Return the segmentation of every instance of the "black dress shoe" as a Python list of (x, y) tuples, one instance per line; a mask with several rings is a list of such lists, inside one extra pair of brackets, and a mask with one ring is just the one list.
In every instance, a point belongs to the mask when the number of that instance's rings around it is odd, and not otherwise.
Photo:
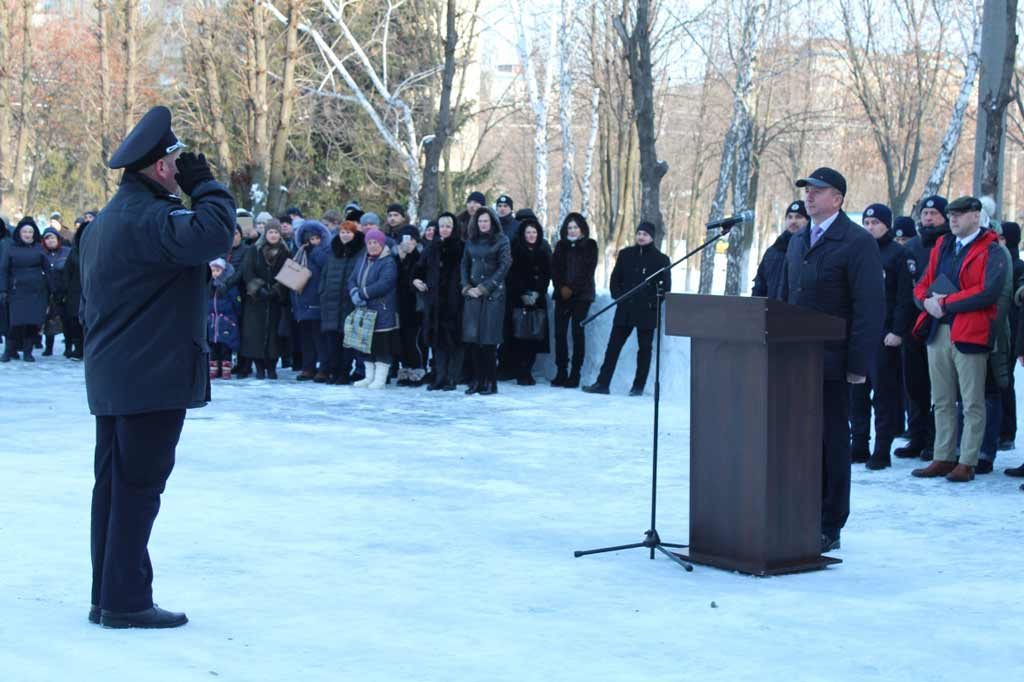
[(490, 381), (483, 385), (478, 392), (479, 395), (493, 395), (498, 393), (497, 385), (495, 381)]
[(7, 363), (11, 361), (12, 357), (6, 353), (4, 353), (0, 358), (0, 362), (5, 363)]
[(1017, 467), (1009, 468), (1004, 470), (1004, 474), (1011, 477), (1020, 478), (1024, 477), (1024, 464)]
[(101, 624), (101, 610), (98, 606), (92, 605), (89, 610), (88, 619), (90, 623), (97, 624)]
[(454, 391), (457, 387), (455, 383), (448, 382), (443, 384), (440, 390), (445, 391)]
[(464, 392), (467, 395), (471, 395), (475, 394), (479, 392), (481, 388), (479, 384), (473, 381)]
[(926, 448), (921, 451), (919, 456), (920, 460), (925, 461), (932, 461), (934, 456), (933, 449), (931, 448)]
[(1011, 451), (1015, 449), (1015, 444), (1014, 440), (1001, 440), (998, 445), (998, 451)]
[(851, 445), (851, 461), (854, 463), (866, 463), (869, 459), (871, 455), (867, 441), (854, 441)]
[(608, 386), (598, 383), (591, 384), (593, 385), (583, 387), (583, 392), (593, 394), (599, 394), (606, 395), (610, 393)]
[(821, 536), (821, 551), (823, 554), (828, 552), (838, 550), (841, 546), (839, 536), (834, 537), (834, 538), (827, 534), (823, 533)]
[(632, 387), (628, 396), (635, 397), (643, 396), (645, 390), (641, 387)]
[(980, 457), (975, 467), (975, 474), (985, 474), (992, 473), (993, 469), (993, 464), (992, 460), (982, 459)]
[(897, 458), (910, 459), (915, 459), (919, 457), (924, 447), (910, 443), (906, 446), (897, 448), (892, 452)]
[(877, 452), (872, 454), (866, 464), (866, 468), (870, 470), (881, 470), (891, 466), (891, 460), (889, 455)]
[(558, 387), (564, 386), (565, 382), (568, 380), (568, 376), (563, 372), (559, 371), (556, 375), (557, 376), (550, 381), (550, 385)]
[(106, 610), (102, 610), (101, 621), (103, 626), (107, 628), (123, 629), (128, 628), (159, 629), (181, 627), (189, 621), (184, 613), (169, 612), (154, 605), (150, 609), (134, 612), (114, 612)]
[(37, 362), (31, 353), (32, 352), (26, 352), (24, 353), (23, 354), (23, 361), (32, 363)]
[(271, 366), (266, 367), (267, 378), (273, 380), (279, 379), (277, 374), (276, 368)]
[(519, 377), (516, 381), (517, 385), (524, 386), (532, 386), (536, 385), (536, 381), (532, 375), (524, 375)]

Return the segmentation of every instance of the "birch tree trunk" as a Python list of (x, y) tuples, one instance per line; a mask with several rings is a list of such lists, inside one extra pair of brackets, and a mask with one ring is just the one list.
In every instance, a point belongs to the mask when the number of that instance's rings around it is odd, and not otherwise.
[(267, 10), (261, 3), (253, 2), (249, 8), (250, 37), (249, 42), (250, 52), (247, 64), (247, 72), (250, 83), (249, 103), (252, 119), (252, 151), (249, 163), (250, 188), (249, 193), (252, 210), (256, 213), (267, 210), (269, 194), (267, 185), (270, 165), (269, 122), (268, 71)]
[[(934, 165), (922, 192), (921, 199), (937, 193), (942, 185), (960, 139), (968, 106), (977, 76), (980, 58), (982, 26), (980, 19), (976, 25), (970, 50), (967, 56), (965, 71), (953, 109)], [(919, 199), (914, 206), (914, 216), (919, 214), (921, 203)]]
[(615, 18), (615, 25), (623, 44), (628, 62), (640, 161), (640, 220), (653, 223), (657, 235), (656, 244), (664, 239), (664, 223), (660, 206), (660, 182), (668, 170), (668, 163), (658, 159), (656, 146), (657, 138), (653, 90), (654, 86), (651, 47), (651, 32), (654, 21), (651, 11), (651, 0), (638, 0), (636, 8), (636, 19), (631, 31), (626, 30), (623, 14)]
[(25, 203), (27, 196), (27, 185), (25, 178), (28, 150), (32, 121), (31, 103), (33, 98), (31, 73), (32, 61), (31, 20), (34, 4), (33, 0), (22, 0), (22, 65), (18, 97), (20, 104), (18, 120), (18, 136), (12, 178), (16, 196), (21, 203), (23, 209), (27, 214), (30, 209)]
[(561, 190), (560, 194), (558, 225), (561, 225), (566, 215), (572, 211), (572, 199), (573, 195), (575, 146), (572, 131), (572, 117), (573, 95), (572, 86), (573, 76), (572, 72), (574, 45), (573, 30), (577, 0), (561, 0), (560, 10), (560, 25), (558, 33), (559, 111), (562, 145)]
[(122, 111), (122, 127), (123, 135), (127, 136), (135, 125), (136, 90), (137, 34), (139, 29), (138, 22), (139, 0), (125, 0), (123, 11), (124, 31), (122, 42), (124, 57), (124, 81)]
[(302, 4), (301, 0), (289, 0), (287, 4), (287, 22), (283, 81), (280, 96), (280, 114), (275, 132), (271, 154), (269, 176), (269, 204), (273, 213), (278, 214), (285, 210), (288, 190), (284, 184), (285, 180), (286, 155), (291, 129), (295, 98), (297, 93), (295, 72), (299, 54), (298, 44), (299, 16)]
[(197, 18), (196, 26), (202, 45), (201, 68), (206, 83), (210, 114), (212, 133), (217, 145), (217, 162), (220, 177), (229, 178), (235, 167), (234, 166), (224, 116), (220, 76), (214, 56), (216, 52), (216, 42), (215, 31), (210, 28), (208, 15), (203, 11)]
[[(757, 70), (759, 49), (768, 8), (764, 1), (756, 0), (745, 4), (743, 38), (737, 72), (734, 96), (734, 116), (737, 121), (735, 150), (736, 158), (733, 176), (733, 213), (737, 214), (748, 208), (749, 193), (752, 168), (753, 138), (753, 85)], [(729, 243), (725, 289), (725, 295), (737, 295), (741, 288), (741, 279), (745, 273), (751, 240), (744, 238), (744, 231), (754, 230), (753, 225), (745, 226), (739, 225), (731, 231), (728, 238)]]
[(590, 129), (585, 155), (583, 174), (581, 185), (581, 212), (589, 221), (590, 215), (590, 201), (592, 189), (592, 181), (594, 166), (594, 159), (600, 125), (600, 88), (594, 87), (591, 94), (591, 106)]
[(452, 131), (452, 118), (451, 101), (456, 65), (456, 49), (458, 38), (456, 27), (456, 0), (446, 0), (446, 22), (444, 48), (444, 64), (438, 113), (436, 120), (434, 136), (425, 146), (425, 159), (422, 190), (420, 202), (422, 215), (429, 219), (437, 216), (439, 212), (439, 169), (441, 157)]
[[(97, 23), (97, 35), (100, 63), (99, 78), (100, 82), (99, 123), (101, 156), (104, 164), (108, 162), (113, 152), (111, 141), (112, 114), (111, 109), (110, 26), (109, 20), (110, 16), (109, 0), (97, 0), (95, 4)], [(111, 172), (105, 168), (103, 174), (103, 185), (105, 198), (109, 198), (114, 193), (114, 184)]]
[(523, 6), (522, 0), (517, 0), (517, 25), (518, 34), (517, 49), (526, 82), (528, 95), (534, 119), (533, 149), (534, 153), (534, 186), (535, 190), (534, 211), (543, 226), (548, 224), (547, 190), (549, 163), (549, 150), (547, 138), (547, 115), (553, 72), (552, 56), (556, 33), (553, 26), (549, 26), (549, 45), (543, 83), (538, 83), (537, 72)]

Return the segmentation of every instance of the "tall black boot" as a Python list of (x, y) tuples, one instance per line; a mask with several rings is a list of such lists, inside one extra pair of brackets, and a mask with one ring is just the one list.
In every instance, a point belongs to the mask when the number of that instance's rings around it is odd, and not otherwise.
[(866, 463), (869, 459), (871, 454), (868, 445), (868, 440), (865, 438), (855, 437), (851, 444), (851, 461), (854, 463)]
[(53, 355), (53, 351), (55, 340), (55, 335), (45, 335), (45, 348), (42, 354), (45, 357), (49, 357)]
[(891, 440), (879, 439), (876, 435), (876, 441), (874, 451), (871, 455), (866, 464), (867, 468), (873, 470), (880, 470), (891, 466), (891, 458), (890, 454), (891, 448)]

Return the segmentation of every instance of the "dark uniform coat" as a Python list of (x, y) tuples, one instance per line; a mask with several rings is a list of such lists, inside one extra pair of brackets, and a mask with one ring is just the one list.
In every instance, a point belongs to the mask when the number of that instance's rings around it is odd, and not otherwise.
[(842, 210), (812, 249), (810, 245), (811, 228), (810, 224), (794, 235), (789, 244), (781, 286), (780, 300), (844, 319), (847, 323), (847, 337), (845, 341), (829, 341), (824, 344), (826, 350), (824, 380), (846, 381), (847, 372), (867, 377), (883, 337), (882, 330), (885, 317), (885, 297), (880, 253), (871, 234), (851, 221)]
[(9, 326), (31, 325), (40, 326), (45, 320), (49, 295), (47, 280), (49, 265), (41, 243), (38, 229), (34, 227), (34, 241), (30, 244), (24, 244), (16, 231), (13, 240), (3, 251), (3, 257), (0, 261), (0, 291), (7, 294)]
[(235, 201), (226, 187), (210, 179), (193, 188), (191, 210), (186, 209), (179, 198), (140, 173), (126, 171), (116, 194), (98, 215), (81, 241), (82, 294), (83, 321), (86, 331), (84, 352), (86, 386), (91, 413), (101, 417), (201, 407), (209, 400), (208, 366), (209, 352), (206, 326), (209, 262), (229, 251), (235, 224)]
[(758, 267), (751, 293), (752, 296), (760, 297), (777, 298), (787, 250), (793, 234), (786, 230), (777, 238), (773, 244), (765, 253)]
[[(621, 249), (610, 277), (610, 292), (613, 298), (617, 298), (642, 282), (654, 272), (670, 264), (670, 259), (652, 244), (644, 246), (634, 245)], [(645, 330), (655, 329), (657, 325), (657, 293), (654, 286), (650, 286), (627, 301), (622, 302), (616, 309), (613, 324), (617, 326), (634, 327)], [(667, 293), (671, 288), (671, 272), (667, 271), (661, 276), (662, 290)]]
[(909, 252), (895, 241), (891, 229), (877, 242), (882, 262), (885, 285), (885, 317), (883, 325), (883, 335), (891, 333), (905, 339), (911, 331), (918, 312), (913, 303), (913, 291), (914, 281), (908, 261), (911, 257)]
[(81, 240), (86, 231), (91, 224), (87, 222), (82, 224), (76, 232), (74, 238), (73, 245), (61, 273), (63, 280), (63, 286), (65, 293), (65, 314), (68, 318), (75, 319), (79, 318), (82, 291), (80, 257)]
[(484, 293), (476, 299), (464, 294), (463, 327), (463, 342), (482, 345), (500, 345), (503, 341), (506, 301), (506, 278), (512, 263), (509, 240), (502, 233), (494, 234), (492, 227), (492, 234), (477, 236), (466, 243), (461, 268), (461, 285), (464, 292), (473, 287), (480, 287)]

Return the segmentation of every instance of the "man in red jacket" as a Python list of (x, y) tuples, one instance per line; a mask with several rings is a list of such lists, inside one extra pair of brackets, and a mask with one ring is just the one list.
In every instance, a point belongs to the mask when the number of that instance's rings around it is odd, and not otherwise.
[[(925, 468), (913, 470), (913, 476), (924, 478), (943, 476), (954, 483), (973, 480), (985, 426), (985, 381), (989, 354), (993, 346), (997, 302), (1007, 275), (1006, 259), (1001, 254), (997, 235), (993, 231), (980, 228), (981, 203), (976, 197), (961, 197), (947, 206), (952, 234), (943, 236), (932, 249), (927, 270), (915, 287), (915, 301), (923, 310), (913, 331), (920, 338), (926, 338), (936, 430), (933, 461)], [(964, 422), (958, 463), (956, 458), (957, 412), (958, 389), (963, 408)]]

